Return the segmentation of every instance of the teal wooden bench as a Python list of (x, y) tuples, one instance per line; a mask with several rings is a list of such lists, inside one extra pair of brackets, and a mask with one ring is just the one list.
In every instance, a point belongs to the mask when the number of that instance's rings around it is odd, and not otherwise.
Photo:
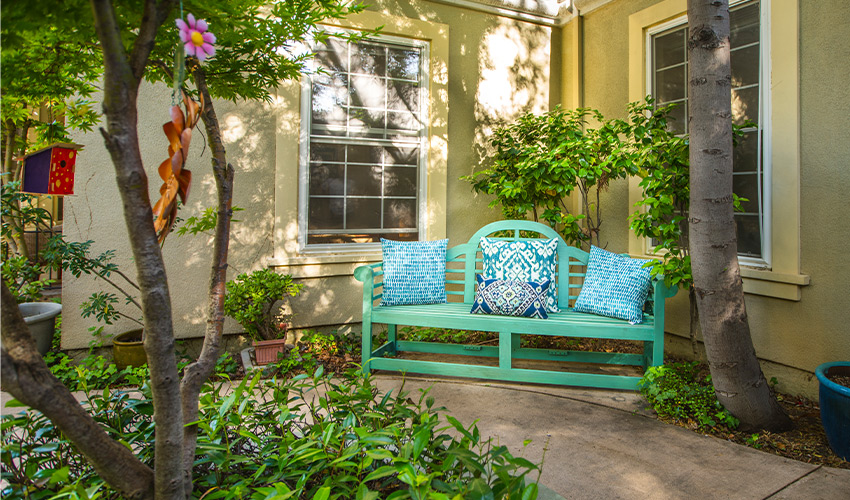
[[(374, 369), (521, 382), (636, 390), (639, 376), (519, 368), (514, 366), (514, 360), (538, 360), (649, 367), (663, 364), (664, 316), (665, 299), (674, 296), (678, 289), (666, 287), (662, 280), (654, 280), (650, 297), (652, 314), (645, 314), (644, 323), (632, 325), (625, 321), (572, 311), (572, 306), (581, 289), (589, 253), (569, 245), (550, 227), (536, 222), (511, 220), (491, 223), (476, 232), (468, 242), (447, 250), (447, 285), (448, 303), (428, 305), (378, 306), (382, 295), (382, 263), (360, 266), (354, 272), (355, 278), (363, 283), (362, 365), (364, 373)], [(505, 240), (528, 239), (533, 234), (558, 240), (558, 263), (557, 276), (560, 313), (550, 313), (546, 320), (470, 313), (475, 293), (475, 276), (482, 272), (483, 262), (479, 247), (480, 238), (495, 234)], [(643, 354), (594, 352), (520, 347), (520, 336), (524, 334), (605, 339), (619, 339), (643, 342)], [(398, 340), (398, 326), (426, 327), (498, 332), (498, 346), (486, 346)], [(498, 358), (498, 366), (402, 358), (404, 352), (474, 356)], [(387, 342), (379, 347), (373, 348), (372, 324), (387, 324)], [(561, 369), (569, 363), (559, 363)]]

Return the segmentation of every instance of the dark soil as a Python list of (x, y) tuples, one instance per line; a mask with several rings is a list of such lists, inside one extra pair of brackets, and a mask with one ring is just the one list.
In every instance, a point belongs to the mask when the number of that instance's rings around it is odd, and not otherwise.
[(840, 375), (826, 374), (826, 377), (837, 384), (841, 385), (845, 387), (850, 388), (850, 376)]

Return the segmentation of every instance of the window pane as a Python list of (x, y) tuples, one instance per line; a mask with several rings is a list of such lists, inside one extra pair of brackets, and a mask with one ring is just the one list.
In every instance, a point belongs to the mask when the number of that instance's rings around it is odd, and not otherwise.
[(345, 147), (341, 145), (331, 144), (325, 144), (315, 143), (311, 145), (311, 152), (310, 160), (316, 162), (345, 162)]
[(309, 201), (309, 216), (311, 229), (342, 229), (343, 225), (343, 216), (344, 198), (317, 198), (311, 197)]
[(754, 173), (736, 174), (733, 177), (733, 192), (740, 197), (749, 199), (741, 204), (745, 212), (758, 213), (759, 209), (759, 195), (758, 188), (760, 181), (760, 176), (755, 171)]
[(417, 184), (418, 172), (416, 168), (410, 167), (385, 167), (384, 174), (384, 196), (416, 196), (417, 192)]
[[(364, 132), (368, 133), (372, 129), (379, 129), (383, 131), (386, 117), (384, 110), (376, 109), (352, 108), (350, 112), (350, 127), (358, 129), (357, 131), (353, 130), (349, 133), (352, 135), (364, 135)], [(384, 132), (375, 132), (379, 138)]]
[(686, 102), (681, 102), (674, 108), (670, 112), (668, 120), (668, 128), (676, 134), (683, 134), (687, 132), (687, 109)]
[(675, 100), (681, 99), (686, 97), (686, 88), (685, 84), (686, 76), (686, 66), (680, 66), (656, 72), (655, 92), (655, 96), (659, 103), (664, 103)]
[(390, 80), (388, 84), (388, 109), (419, 112), (419, 91), (418, 84), (411, 83), (394, 80)]
[(330, 78), (315, 80), (312, 86), (312, 120), (314, 124), (329, 124), (345, 126), (346, 122), (346, 107), (348, 103), (348, 91), (344, 76), (331, 79)]
[(384, 219), (386, 228), (416, 228), (417, 220), (416, 200), (400, 199), (384, 199)]
[(343, 187), (344, 165), (333, 165), (311, 164), (310, 169), (310, 195), (343, 195), (344, 191)]
[(730, 46), (733, 48), (751, 43), (759, 42), (759, 6), (757, 1), (741, 8), (735, 9), (730, 12)]
[(737, 226), (738, 244), (738, 253), (741, 255), (757, 257), (761, 256), (761, 239), (758, 215), (736, 214), (735, 218)]
[(353, 106), (372, 108), (386, 108), (386, 97), (385, 80), (380, 78), (369, 76), (351, 76), (351, 102)]
[(381, 196), (381, 167), (361, 166), (349, 165), (348, 169), (346, 187), (346, 194), (350, 196)]
[(418, 50), (396, 49), (389, 49), (388, 53), (389, 57), (388, 62), (388, 75), (392, 78), (398, 78), (412, 80), (418, 80), (420, 67), (420, 55)]
[(385, 151), (384, 160), (386, 164), (401, 165), (417, 165), (419, 161), (419, 148), (414, 148), (385, 147)]
[(758, 124), (759, 117), (758, 102), (759, 87), (751, 87), (743, 89), (731, 89), (732, 99), (731, 107), (733, 118), (733, 123), (737, 125), (742, 125), (749, 121)]
[(656, 37), (654, 41), (655, 53), (655, 68), (658, 69), (677, 64), (684, 63), (686, 59), (685, 40), (686, 30), (676, 30), (676, 31)]
[(326, 43), (320, 46), (320, 50), (316, 52), (315, 60), (318, 67), (325, 69), (328, 73), (339, 73), (346, 72), (348, 67), (347, 52), (346, 42), (336, 39), (329, 39)]
[(386, 76), (386, 51), (383, 46), (367, 43), (361, 43), (351, 48), (351, 72), (381, 76)]
[(759, 84), (759, 45), (753, 45), (739, 50), (734, 50), (731, 54), (731, 61), (732, 83), (733, 88), (748, 85)]
[(387, 121), (388, 119), (387, 128), (390, 129), (395, 129), (416, 130), (420, 128), (418, 117), (415, 114), (407, 112), (399, 112), (391, 111), (387, 113)]
[(745, 133), (734, 148), (733, 155), (733, 164), (735, 172), (754, 172), (758, 170), (758, 131), (751, 131)]
[(358, 163), (381, 164), (382, 148), (378, 146), (349, 145), (347, 148), (348, 154), (347, 161), (350, 163)]
[(346, 229), (360, 229), (381, 228), (381, 199), (367, 199), (349, 198), (347, 201), (346, 213), (347, 225)]

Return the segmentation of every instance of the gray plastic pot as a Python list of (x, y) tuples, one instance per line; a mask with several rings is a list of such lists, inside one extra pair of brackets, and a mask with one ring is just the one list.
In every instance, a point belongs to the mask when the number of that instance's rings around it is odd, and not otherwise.
[(36, 343), (38, 351), (43, 355), (50, 350), (55, 328), (55, 318), (61, 313), (62, 305), (50, 302), (30, 302), (19, 304), (19, 309)]

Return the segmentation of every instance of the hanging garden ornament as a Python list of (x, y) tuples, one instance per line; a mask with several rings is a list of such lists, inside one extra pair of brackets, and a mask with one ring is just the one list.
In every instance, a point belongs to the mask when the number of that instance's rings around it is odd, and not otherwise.
[(163, 129), (169, 141), (168, 152), (169, 156), (159, 167), (158, 171), (163, 183), (160, 189), (161, 197), (153, 207), (154, 227), (157, 233), (159, 243), (161, 244), (173, 226), (177, 213), (177, 196), (184, 205), (187, 199), (191, 180), (191, 172), (184, 168), (192, 135), (192, 130), (197, 124), (204, 107), (203, 94), (200, 104), (182, 93), (184, 105), (187, 111), (185, 114), (179, 106), (172, 106), (171, 111), (172, 120), (163, 125)]
[(196, 56), (201, 63), (207, 58), (215, 55), (215, 48), (213, 44), (216, 42), (216, 36), (209, 32), (207, 22), (201, 19), (196, 20), (194, 16), (190, 13), (187, 17), (187, 22), (180, 19), (175, 19), (180, 32), (180, 37), (183, 42), (186, 55)]

